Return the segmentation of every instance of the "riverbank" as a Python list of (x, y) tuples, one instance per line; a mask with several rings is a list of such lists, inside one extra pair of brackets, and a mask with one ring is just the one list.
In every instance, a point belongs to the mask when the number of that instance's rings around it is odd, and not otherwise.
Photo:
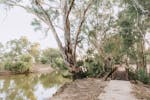
[(50, 100), (96, 100), (96, 99), (99, 95), (99, 94), (103, 92), (104, 87), (107, 85), (108, 81), (103, 81), (99, 79), (92, 78), (89, 78), (85, 79), (75, 80), (74, 82), (68, 83), (62, 86)]
[(44, 74), (39, 73), (27, 74), (28, 75), (23, 74), (9, 75), (4, 76), (0, 76), (0, 100), (49, 100), (50, 97), (52, 97), (52, 95), (56, 93), (56, 92), (65, 82), (69, 82), (70, 80), (63, 77), (59, 72), (54, 71), (50, 73), (42, 73)]
[[(50, 100), (112, 100), (111, 97), (116, 98), (115, 95), (118, 98), (113, 100), (119, 100), (122, 98), (130, 98), (127, 100), (150, 100), (150, 85), (146, 85), (141, 83), (136, 83), (136, 84), (129, 81), (115, 80), (108, 81), (104, 81), (100, 79), (90, 78), (86, 78), (88, 79), (83, 79), (72, 81), (74, 82), (64, 84), (53, 96)], [(110, 99), (106, 99), (106, 97), (108, 98)], [(126, 94), (126, 95), (123, 94), (127, 93)], [(125, 100), (127, 99), (122, 99)]]
[(31, 72), (34, 73), (49, 73), (55, 70), (48, 64), (34, 64), (32, 67), (32, 68)]
[[(51, 67), (49, 66), (51, 65), (45, 64), (33, 64), (32, 68), (30, 72), (31, 73), (49, 73), (53, 71), (55, 70)], [(17, 74), (16, 73), (6, 70), (1, 70), (0, 72), (0, 76), (13, 75)]]

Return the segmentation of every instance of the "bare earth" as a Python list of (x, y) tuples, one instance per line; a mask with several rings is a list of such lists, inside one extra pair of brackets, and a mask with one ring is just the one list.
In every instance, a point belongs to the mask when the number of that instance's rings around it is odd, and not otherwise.
[(137, 100), (133, 93), (132, 92), (132, 86), (130, 82), (129, 81), (117, 80), (111, 80), (105, 88), (104, 91), (104, 93), (100, 94), (98, 98), (100, 100)]
[(146, 85), (142, 83), (137, 83), (139, 84), (133, 84), (133, 91), (134, 95), (139, 99), (137, 100), (150, 100), (150, 85)]
[(107, 83), (106, 81), (103, 81), (99, 79), (88, 78), (86, 79), (77, 80), (71, 83), (65, 85), (61, 88), (58, 91), (52, 98), (49, 99), (51, 100), (97, 100), (97, 98), (99, 95), (99, 94), (103, 92), (103, 90)]
[(51, 100), (150, 100), (150, 85), (138, 84), (131, 84), (130, 81), (117, 80), (105, 81), (98, 79), (90, 78), (86, 78), (88, 79), (84, 79), (73, 81), (75, 82), (68, 83), (62, 86), (52, 98), (49, 99)]
[(37, 73), (49, 73), (55, 70), (51, 67), (49, 66), (51, 65), (45, 64), (35, 64), (34, 66), (33, 64), (32, 71), (30, 72)]

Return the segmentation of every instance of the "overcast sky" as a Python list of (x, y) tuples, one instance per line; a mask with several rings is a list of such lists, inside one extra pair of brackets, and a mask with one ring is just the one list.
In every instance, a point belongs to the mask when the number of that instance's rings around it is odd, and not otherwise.
[(39, 32), (35, 32), (33, 26), (30, 25), (32, 20), (34, 17), (34, 16), (28, 13), (23, 9), (18, 7), (14, 8), (16, 9), (12, 9), (6, 13), (7, 12), (1, 9), (0, 10), (0, 42), (3, 43), (4, 43), (12, 39), (17, 38), (17, 39), (21, 37), (22, 36), (27, 36), (28, 39), (32, 42), (39, 42), (41, 44), (41, 48), (51, 47), (56, 48), (57, 48), (57, 45), (54, 39), (52, 34), (50, 32), (49, 34), (46, 38), (44, 34), (45, 33)]
[[(41, 48), (45, 48), (50, 47), (57, 48), (57, 45), (55, 39), (54, 39), (52, 34), (50, 32), (46, 38), (44, 34), (45, 33), (39, 32), (35, 32), (33, 26), (31, 26), (31, 22), (34, 17), (32, 14), (27, 13), (24, 9), (17, 7), (13, 9), (12, 9), (6, 13), (7, 12), (1, 9), (0, 10), (0, 42), (3, 43), (4, 43), (10, 40), (17, 38), (17, 39), (21, 37), (22, 36), (27, 36), (28, 39), (32, 42), (39, 42), (41, 44)], [(145, 37), (149, 40), (150, 40), (150, 34), (149, 36)], [(148, 46), (149, 45), (145, 46), (148, 47)]]

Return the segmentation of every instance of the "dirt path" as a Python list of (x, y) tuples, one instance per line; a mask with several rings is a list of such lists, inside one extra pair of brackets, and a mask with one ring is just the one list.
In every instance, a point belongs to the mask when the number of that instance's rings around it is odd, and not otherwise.
[(61, 87), (57, 92), (52, 98), (49, 99), (52, 100), (97, 100), (97, 98), (99, 95), (99, 94), (103, 92), (103, 90), (107, 83), (106, 81), (103, 81), (99, 79), (88, 78), (86, 79), (77, 80), (73, 82), (72, 82)]
[(104, 91), (104, 93), (101, 93), (98, 98), (98, 100), (137, 100), (136, 98), (132, 93), (132, 87), (130, 82), (129, 81), (115, 80), (111, 80), (105, 88)]

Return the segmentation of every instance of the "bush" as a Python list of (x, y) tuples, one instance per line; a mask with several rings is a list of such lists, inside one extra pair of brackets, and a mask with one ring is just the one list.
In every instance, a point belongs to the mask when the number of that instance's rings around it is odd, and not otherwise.
[(14, 62), (6, 62), (5, 65), (5, 69), (8, 70), (9, 70), (15, 73), (22, 73), (29, 72), (31, 69), (32, 65), (30, 63), (21, 61), (17, 61), (17, 62), (12, 63)]
[(6, 63), (5, 61), (4, 68), (7, 70), (11, 70), (12, 62), (8, 61)]
[(86, 65), (88, 72), (87, 70), (87, 74), (86, 72), (87, 76), (91, 77), (95, 77), (99, 76), (100, 73), (104, 73), (102, 71), (102, 65), (98, 60), (91, 58), (89, 58), (85, 60), (84, 65), (85, 67)]
[(23, 55), (19, 56), (19, 57), (18, 61), (14, 61), (8, 60), (5, 62), (4, 67), (5, 69), (11, 71), (15, 73), (22, 73), (29, 72), (31, 70), (32, 64), (32, 57), (31, 56), (27, 54), (28, 55)]
[(131, 70), (129, 70), (129, 79), (132, 80), (138, 80), (144, 83), (145, 84), (149, 84), (150, 82), (150, 76), (144, 71), (146, 70), (140, 69), (136, 72), (135, 72)]
[(66, 70), (67, 68), (64, 63), (62, 58), (58, 58), (54, 59), (54, 60), (51, 64), (52, 67), (62, 69), (62, 70)]
[(146, 70), (141, 69), (137, 72), (137, 76), (138, 80), (146, 84), (150, 83), (150, 76), (144, 71)]
[(47, 64), (48, 63), (48, 59), (46, 57), (42, 57), (40, 61), (42, 64)]
[(32, 63), (32, 58), (29, 54), (26, 54), (22, 55), (19, 57), (20, 61), (31, 63)]

